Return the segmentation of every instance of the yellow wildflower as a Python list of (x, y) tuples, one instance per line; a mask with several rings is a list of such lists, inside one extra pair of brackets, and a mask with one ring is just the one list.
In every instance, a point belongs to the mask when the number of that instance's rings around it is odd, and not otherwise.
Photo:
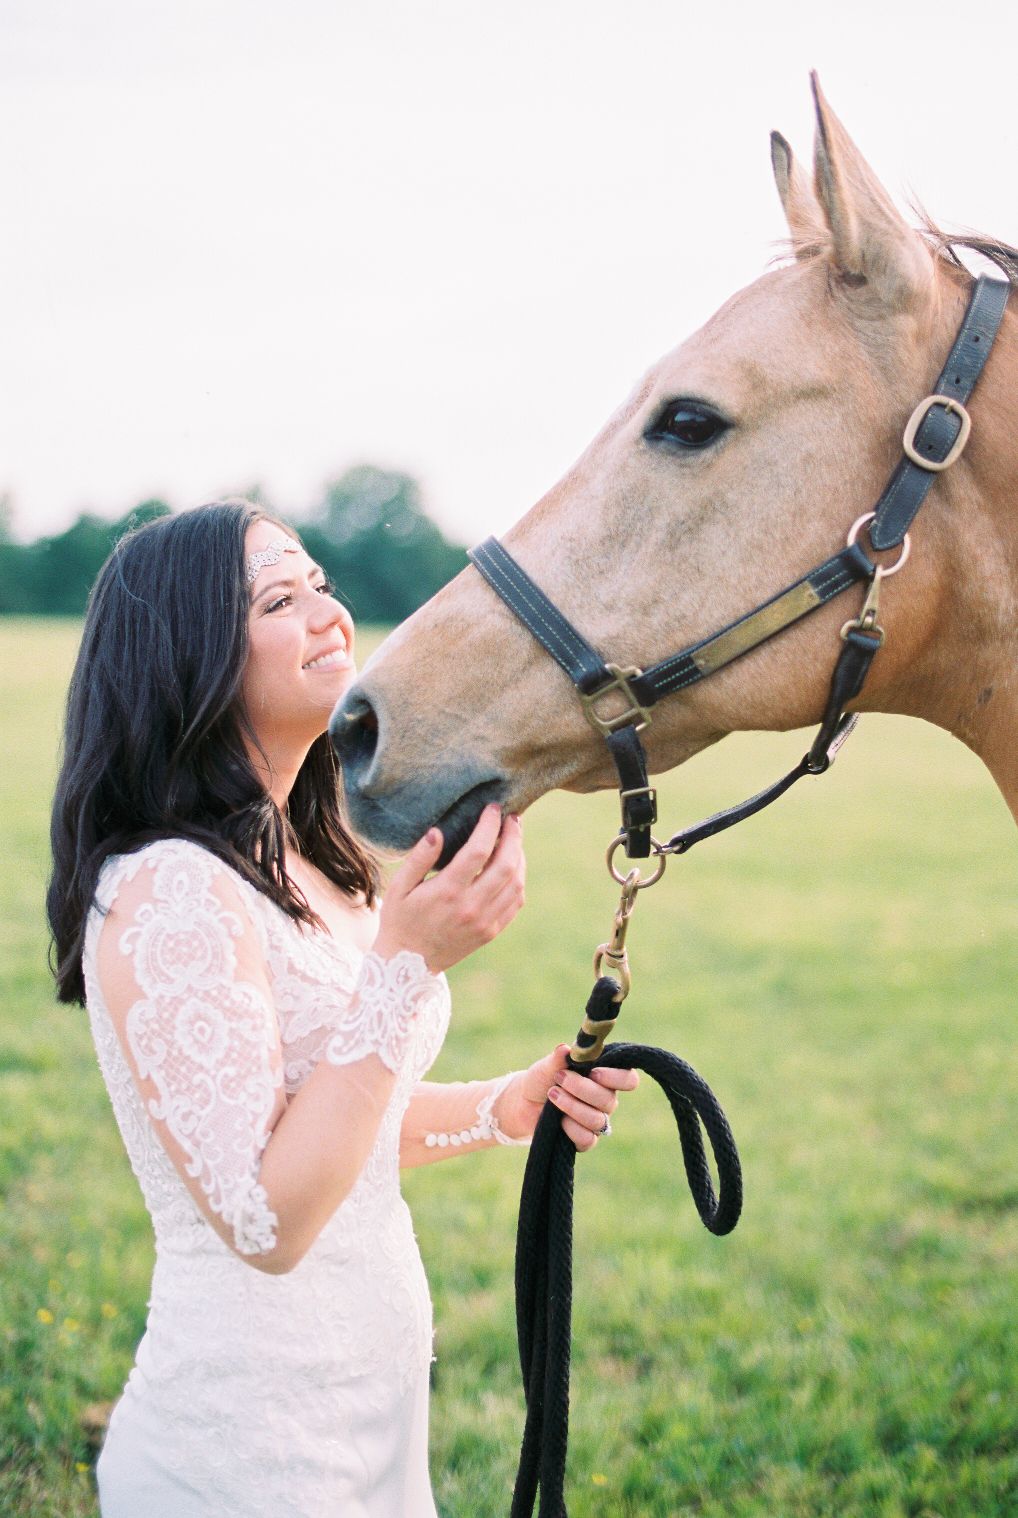
[(36, 1313), (37, 1319), (44, 1324), (52, 1324), (54, 1321), (54, 1315), (48, 1308), (40, 1307)]

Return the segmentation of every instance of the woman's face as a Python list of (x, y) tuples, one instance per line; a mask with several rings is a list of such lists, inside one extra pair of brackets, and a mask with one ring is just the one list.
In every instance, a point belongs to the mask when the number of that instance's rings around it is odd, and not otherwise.
[(356, 678), (353, 622), (347, 610), (336, 600), (324, 571), (302, 549), (284, 548), (291, 540), (285, 530), (273, 522), (261, 519), (250, 526), (245, 539), (245, 560), (251, 567), (254, 554), (277, 562), (255, 562), (258, 571), (250, 585), (249, 651), (242, 682), (242, 694), (250, 720), (265, 751), (283, 766), (296, 757), (298, 764), (309, 745), (326, 730), (333, 707)]

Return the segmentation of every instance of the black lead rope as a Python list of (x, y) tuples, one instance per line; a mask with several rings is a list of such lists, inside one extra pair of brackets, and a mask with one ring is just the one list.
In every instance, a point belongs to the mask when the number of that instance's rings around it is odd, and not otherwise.
[[(573, 1186), (576, 1149), (561, 1128), (561, 1113), (548, 1102), (535, 1130), (522, 1188), (515, 1268), (517, 1334), (527, 1412), (510, 1518), (530, 1518), (540, 1488), (539, 1518), (565, 1518), (564, 1485), (568, 1434), (571, 1339)], [(608, 1047), (594, 1063), (570, 1066), (585, 1073), (598, 1066), (642, 1071), (655, 1080), (667, 1096), (676, 1121), (687, 1179), (700, 1218), (711, 1233), (724, 1236), (735, 1228), (742, 1208), (742, 1177), (738, 1153), (728, 1122), (712, 1091), (692, 1067), (670, 1052), (648, 1046), (620, 1043)], [(617, 981), (604, 976), (596, 982), (587, 1006), (587, 1018), (597, 1023), (613, 1019), (619, 1011)], [(715, 1194), (700, 1125), (708, 1136), (718, 1173), (719, 1191)]]

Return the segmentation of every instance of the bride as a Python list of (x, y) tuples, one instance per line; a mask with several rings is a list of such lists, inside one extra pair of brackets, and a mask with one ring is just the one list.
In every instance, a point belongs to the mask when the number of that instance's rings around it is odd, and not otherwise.
[(443, 971), (501, 932), (523, 905), (524, 862), (519, 820), (489, 807), (461, 851), (436, 874), (442, 836), (432, 828), (394, 873), (382, 905), (376, 864), (344, 826), (326, 720), (355, 675), (351, 618), (291, 531), (245, 502), (230, 501), (155, 522), (120, 540), (94, 587), (71, 689), (52, 827), (54, 866), (48, 899), (60, 999), (85, 1003), (114, 1112), (155, 1229), (156, 1257), (146, 1329), (96, 1469), (104, 1518), (435, 1518), (427, 1464), (427, 1398), (432, 1335), (429, 1294), (397, 1171), (480, 1148), (528, 1142), (546, 1098), (556, 1103), (575, 1146), (590, 1149), (636, 1076), (625, 1071), (566, 1072), (563, 1045), (522, 1072), (450, 1086), (423, 1081), (446, 1035), (450, 1007)]

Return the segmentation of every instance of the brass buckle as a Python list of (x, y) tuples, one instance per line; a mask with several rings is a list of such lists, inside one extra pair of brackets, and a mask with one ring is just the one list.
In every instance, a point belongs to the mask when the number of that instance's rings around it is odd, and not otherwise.
[[(971, 419), (964, 405), (959, 401), (941, 394), (933, 394), (924, 399), (914, 410), (905, 429), (902, 446), (907, 457), (916, 465), (930, 472), (940, 472), (954, 464), (966, 446), (971, 429)], [(938, 461), (925, 458), (916, 451), (914, 444), (916, 435), (932, 405), (939, 405), (958, 416), (961, 422), (961, 429), (947, 456), (942, 460)]]
[(642, 796), (647, 796), (652, 814), (651, 822), (657, 821), (657, 792), (655, 787), (649, 785), (643, 787), (621, 790), (619, 794), (623, 819), (625, 818), (626, 811), (625, 802), (631, 798)]
[[(585, 715), (595, 729), (604, 736), (626, 725), (633, 725), (638, 733), (651, 722), (651, 712), (640, 704), (628, 682), (644, 673), (639, 667), (621, 668), (612, 664), (605, 665), (613, 678), (591, 693), (580, 693)], [(628, 704), (625, 710), (615, 715), (603, 716), (596, 711), (595, 704), (614, 690), (618, 690)]]

